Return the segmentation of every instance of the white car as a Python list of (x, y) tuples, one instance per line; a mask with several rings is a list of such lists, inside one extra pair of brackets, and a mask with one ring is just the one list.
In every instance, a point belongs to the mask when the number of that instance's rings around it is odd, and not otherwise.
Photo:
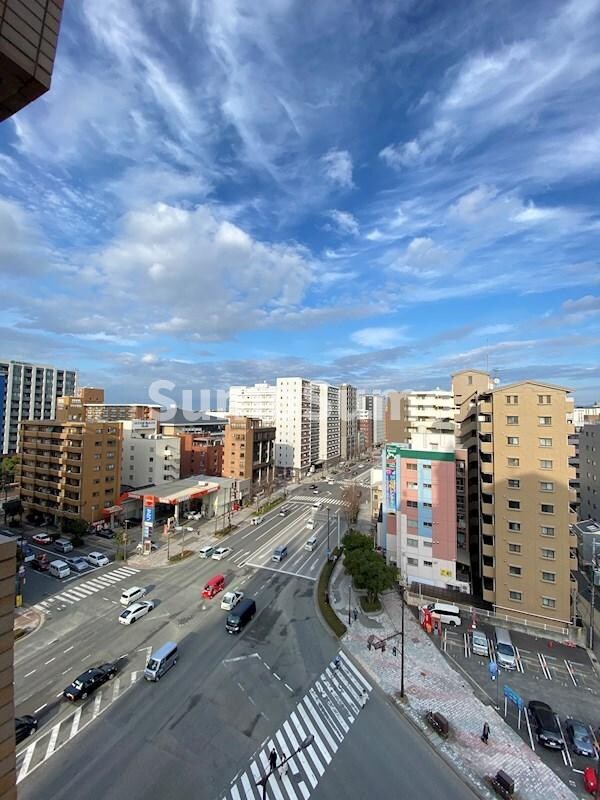
[(124, 610), (119, 616), (119, 623), (127, 625), (132, 624), (136, 621), (150, 612), (154, 607), (154, 603), (151, 599), (134, 603)]
[(199, 551), (199, 556), (202, 558), (208, 558), (212, 556), (215, 550), (215, 548), (211, 545), (207, 545), (202, 547)]
[[(141, 542), (136, 545), (136, 553), (138, 554), (142, 554), (144, 549), (144, 545)], [(160, 548), (159, 547), (157, 543), (151, 542), (151, 552), (156, 551)]]
[(132, 604), (142, 599), (146, 594), (146, 589), (142, 587), (135, 586), (130, 588), (123, 591), (120, 600), (120, 604), (124, 606), (128, 607)]
[(110, 563), (108, 557), (104, 554), (100, 552), (94, 552), (88, 553), (87, 558), (88, 563), (93, 566), (100, 567), (105, 566)]
[(215, 549), (212, 555), (212, 559), (217, 560), (221, 560), (225, 558), (232, 552), (232, 548), (228, 547), (220, 547)]
[(221, 604), (221, 609), (226, 610), (232, 610), (240, 601), (244, 596), (243, 592), (239, 591), (230, 591), (226, 592), (222, 599)]

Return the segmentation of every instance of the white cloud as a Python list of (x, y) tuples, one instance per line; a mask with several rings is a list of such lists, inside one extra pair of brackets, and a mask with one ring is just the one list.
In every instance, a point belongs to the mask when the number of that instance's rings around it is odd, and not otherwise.
[(352, 235), (358, 235), (360, 230), (358, 222), (354, 216), (349, 212), (342, 211), (334, 209), (326, 213), (332, 221), (339, 232)]
[(392, 347), (407, 342), (406, 327), (402, 327), (370, 327), (358, 330), (351, 334), (350, 339), (357, 344), (364, 348), (381, 349)]
[(345, 150), (338, 150), (332, 149), (320, 159), (324, 167), (326, 176), (330, 182), (343, 188), (353, 188), (353, 165), (352, 158), (349, 152)]
[(439, 268), (450, 263), (451, 259), (449, 253), (443, 248), (439, 246), (430, 237), (415, 237), (410, 242), (403, 253), (394, 255), (391, 265), (394, 270), (401, 273), (417, 275), (424, 277), (435, 277), (438, 273)]

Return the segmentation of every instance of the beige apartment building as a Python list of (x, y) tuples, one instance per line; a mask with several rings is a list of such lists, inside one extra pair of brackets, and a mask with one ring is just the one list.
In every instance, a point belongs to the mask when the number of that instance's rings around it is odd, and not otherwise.
[(409, 443), (413, 433), (432, 434), (446, 434), (454, 432), (454, 398), (452, 392), (445, 390), (437, 389), (429, 391), (414, 391), (392, 392), (387, 396), (384, 413), (384, 437), (386, 442)]
[(46, 92), (50, 87), (57, 45), (63, 6), (63, 0), (2, 0), (0, 6), (0, 121), (7, 119)]
[(577, 568), (576, 538), (569, 530), (576, 517), (572, 507), (576, 494), (570, 483), (575, 473), (568, 462), (573, 450), (568, 438), (572, 431), (572, 403), (568, 389), (534, 381), (525, 381), (490, 389), (489, 375), (476, 371), (464, 371), (453, 376), (453, 389), (458, 399), (457, 436), (460, 446), (468, 450), (467, 469), (468, 501), (467, 518), (471, 562), (475, 586), (497, 611), (515, 619), (564, 629), (571, 624), (573, 615), (571, 602), (577, 587), (571, 572)]
[(125, 403), (117, 404), (104, 402), (104, 388), (82, 387), (78, 390), (77, 395), (85, 409), (85, 419), (89, 420), (110, 421), (139, 420), (159, 420), (161, 409), (160, 405), (137, 403)]
[(275, 466), (274, 452), (275, 428), (263, 426), (261, 420), (247, 417), (234, 416), (229, 418), (229, 423), (225, 430), (223, 453), (222, 476), (238, 480), (251, 480), (253, 488), (261, 487), (273, 481)]
[(61, 520), (81, 518), (90, 523), (104, 519), (106, 510), (116, 505), (120, 496), (122, 432), (119, 423), (85, 420), (85, 410), (79, 398), (66, 397), (59, 400), (57, 418), (53, 420), (23, 421), (20, 425), (21, 458), (17, 470), (17, 480), (20, 486), (20, 497), (26, 512), (37, 511), (50, 517), (57, 525)]

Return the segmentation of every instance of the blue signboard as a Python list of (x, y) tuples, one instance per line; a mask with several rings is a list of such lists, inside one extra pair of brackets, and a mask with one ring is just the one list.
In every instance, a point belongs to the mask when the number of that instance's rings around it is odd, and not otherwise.
[(524, 708), (524, 702), (520, 695), (513, 690), (508, 686), (504, 686), (503, 692), (505, 697), (519, 708)]
[(154, 520), (154, 516), (155, 510), (153, 506), (151, 507), (146, 506), (144, 509), (144, 521), (147, 522), (153, 522)]

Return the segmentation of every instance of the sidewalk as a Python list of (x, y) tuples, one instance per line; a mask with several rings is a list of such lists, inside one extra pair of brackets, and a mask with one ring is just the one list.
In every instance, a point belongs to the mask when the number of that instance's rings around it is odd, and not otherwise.
[[(14, 623), (15, 639), (22, 638), (27, 634), (32, 633), (38, 629), (43, 624), (43, 614), (33, 608), (16, 608)], [(24, 633), (18, 634), (17, 631), (24, 631)]]
[[(394, 591), (382, 597), (384, 609), (377, 617), (360, 613), (357, 621), (352, 623), (342, 641), (346, 649), (381, 688), (394, 699), (410, 719), (432, 742), (437, 750), (475, 785), (484, 797), (495, 797), (483, 782), (484, 775), (494, 775), (501, 768), (515, 780), (516, 795), (522, 800), (573, 800), (576, 796), (509, 726), (494, 708), (481, 702), (463, 677), (451, 667), (416, 621), (409, 609), (405, 608), (405, 701), (399, 701), (401, 661), (400, 656), (400, 636), (390, 641), (385, 651), (367, 649), (367, 637), (373, 633), (382, 639), (401, 629), (401, 600)], [(351, 580), (344, 573), (341, 558), (330, 581), (330, 595), (332, 606), (342, 621), (348, 625), (348, 588)], [(441, 712), (450, 722), (451, 734), (447, 742), (440, 738), (423, 721), (424, 714), (430, 710)], [(485, 720), (491, 726), (489, 742), (486, 746), (480, 738)], [(393, 657), (392, 644), (398, 647), (398, 655)]]

